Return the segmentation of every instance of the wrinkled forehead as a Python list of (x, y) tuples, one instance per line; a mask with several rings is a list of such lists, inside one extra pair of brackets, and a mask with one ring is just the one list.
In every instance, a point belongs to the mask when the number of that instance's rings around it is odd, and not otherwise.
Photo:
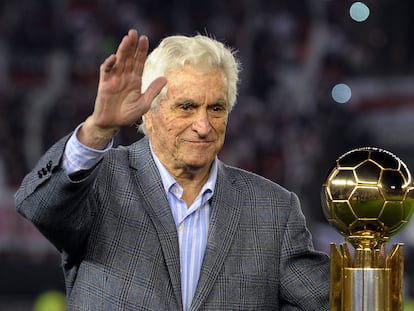
[(183, 94), (203, 94), (204, 97), (207, 94), (214, 97), (219, 97), (227, 101), (228, 86), (226, 77), (224, 73), (221, 69), (208, 67), (210, 68), (188, 65), (186, 65), (169, 72), (166, 76), (167, 80), (167, 97), (170, 97), (171, 95), (180, 93)]

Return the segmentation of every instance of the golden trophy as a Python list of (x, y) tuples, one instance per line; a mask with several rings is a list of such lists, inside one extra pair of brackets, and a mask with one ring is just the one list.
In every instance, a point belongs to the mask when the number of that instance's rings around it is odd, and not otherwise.
[[(321, 195), (324, 214), (331, 225), (345, 237), (345, 242), (338, 247), (335, 243), (331, 243), (330, 254), (331, 258), (330, 277), (330, 311), (403, 311), (403, 290), (404, 260), (402, 243), (394, 244), (388, 254), (385, 246), (392, 236), (401, 231), (408, 222), (414, 209), (414, 189), (411, 175), (407, 167), (398, 157), (387, 151), (377, 148), (367, 147), (349, 151), (338, 158), (322, 187)], [(354, 247), (353, 254), (348, 247), (348, 243)]]

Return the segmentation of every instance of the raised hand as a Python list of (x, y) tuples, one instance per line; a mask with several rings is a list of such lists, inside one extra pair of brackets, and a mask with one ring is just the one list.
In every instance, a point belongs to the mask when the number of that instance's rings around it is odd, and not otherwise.
[(131, 30), (124, 37), (119, 45), (116, 53), (109, 56), (103, 63), (100, 68), (100, 76), (98, 90), (93, 113), (87, 119), (78, 134), (78, 138), (80, 142), (92, 148), (100, 149), (106, 145), (119, 130), (122, 126), (129, 126), (141, 118), (144, 113), (148, 111), (153, 100), (159, 93), (166, 83), (166, 78), (160, 77), (153, 81), (144, 93), (141, 93), (141, 83), (143, 70), (148, 51), (148, 38), (142, 35), (138, 37), (136, 30)]

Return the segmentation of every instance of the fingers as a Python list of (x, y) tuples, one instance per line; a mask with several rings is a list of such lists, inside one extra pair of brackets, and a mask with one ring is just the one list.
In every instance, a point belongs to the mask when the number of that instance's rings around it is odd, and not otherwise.
[(116, 59), (117, 59), (116, 55), (112, 54), (102, 63), (100, 67), (101, 76), (104, 80), (106, 78), (113, 69), (116, 63)]
[[(103, 71), (107, 73), (112, 70), (116, 70), (118, 72), (128, 72), (135, 71), (136, 74), (141, 75), (143, 70), (148, 51), (148, 45), (149, 47), (148, 38), (142, 34), (139, 38), (137, 31), (132, 28), (123, 38), (117, 49), (115, 63), (112, 63), (114, 61), (111, 57), (111, 64), (107, 64)], [(109, 60), (107, 59), (105, 63)]]
[(130, 29), (128, 34), (124, 36), (119, 45), (116, 54), (111, 55), (101, 64), (100, 71), (101, 78), (104, 82), (111, 76), (121, 76), (125, 73), (133, 73), (134, 78), (141, 80), (142, 74), (148, 51), (149, 42), (147, 36), (141, 35), (139, 38), (136, 30)]
[(145, 100), (143, 101), (148, 102), (150, 102), (151, 103), (154, 99), (161, 91), (163, 87), (167, 84), (167, 79), (164, 77), (159, 77), (152, 82), (145, 91), (145, 93), (141, 95), (143, 96)]
[(138, 40), (137, 52), (136, 50), (134, 69), (135, 73), (141, 76), (144, 68), (144, 66), (148, 52), (149, 44), (147, 36), (141, 35)]
[(118, 47), (118, 49), (116, 53), (118, 63), (117, 66), (118, 67), (123, 70), (126, 66), (126, 68), (131, 68), (135, 56), (137, 45), (138, 39), (138, 35), (136, 30), (131, 29), (128, 33), (122, 40)]

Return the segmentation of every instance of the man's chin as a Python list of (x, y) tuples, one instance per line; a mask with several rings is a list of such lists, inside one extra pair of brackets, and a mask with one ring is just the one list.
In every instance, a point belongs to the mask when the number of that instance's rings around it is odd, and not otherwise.
[(188, 169), (195, 171), (200, 170), (207, 168), (209, 169), (210, 168), (213, 161), (212, 159), (205, 159), (203, 160), (199, 158), (191, 161), (186, 161), (186, 165)]

